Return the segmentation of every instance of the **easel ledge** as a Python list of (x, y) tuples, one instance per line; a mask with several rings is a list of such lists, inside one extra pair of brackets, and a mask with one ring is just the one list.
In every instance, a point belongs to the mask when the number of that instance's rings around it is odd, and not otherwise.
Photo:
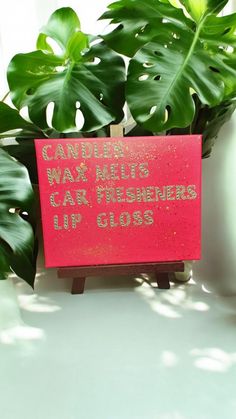
[(159, 289), (170, 289), (169, 277), (169, 273), (174, 272), (184, 272), (184, 262), (174, 262), (172, 263), (155, 263), (133, 264), (109, 265), (90, 266), (78, 267), (67, 267), (58, 269), (58, 278), (73, 278), (71, 293), (74, 294), (84, 294), (85, 282), (87, 277), (95, 276), (116, 275), (129, 275), (145, 273), (147, 274), (154, 273), (156, 281)]

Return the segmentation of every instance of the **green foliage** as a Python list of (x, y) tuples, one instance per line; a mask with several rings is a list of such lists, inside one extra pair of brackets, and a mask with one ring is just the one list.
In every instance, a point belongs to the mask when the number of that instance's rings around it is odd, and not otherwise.
[[(224, 0), (204, 0), (197, 2), (193, 0), (183, 0), (179, 2), (188, 9), (184, 11), (166, 2), (155, 0), (151, 0), (147, 3), (142, 0), (120, 0), (109, 6), (109, 10), (101, 18), (111, 19), (111, 23), (120, 24), (116, 29), (104, 37), (107, 43), (122, 54), (133, 56), (129, 63), (126, 96), (129, 107), (137, 124), (153, 132), (159, 133), (168, 132), (172, 129), (190, 127), (198, 115), (195, 103), (194, 96), (197, 96), (204, 109), (217, 108), (223, 103), (233, 100), (236, 95), (236, 14), (223, 17), (216, 16), (228, 1)], [(187, 10), (192, 16), (187, 17)]]
[(29, 122), (22, 118), (18, 110), (12, 108), (6, 104), (0, 101), (0, 139), (13, 138), (17, 141), (22, 139), (26, 139), (45, 138), (45, 133), (41, 130), (35, 125)]
[(102, 37), (110, 47), (116, 51), (127, 56), (131, 57), (145, 44), (158, 34), (159, 29), (162, 25), (163, 19), (167, 19), (166, 24), (176, 28), (189, 25), (190, 27), (194, 24), (186, 18), (181, 10), (176, 9), (168, 3), (163, 3), (156, 0), (121, 0), (109, 5), (109, 10), (104, 13), (100, 19), (110, 19), (112, 24), (120, 24), (117, 28), (106, 35)]
[[(8, 146), (8, 151), (28, 167), (32, 181), (37, 181), (35, 159), (32, 140), (36, 138), (43, 138), (95, 136), (107, 135), (108, 124), (121, 121), (123, 114), (125, 70), (123, 60), (116, 52), (131, 57), (128, 68), (128, 79), (126, 85), (126, 99), (137, 125), (131, 133), (171, 134), (176, 132), (186, 134), (194, 132), (203, 133), (204, 141), (203, 156), (207, 155), (221, 126), (232, 113), (235, 107), (236, 83), (236, 14), (222, 17), (216, 16), (228, 0), (148, 0), (120, 0), (111, 4), (101, 18), (108, 19), (119, 26), (103, 38), (105, 43), (98, 37), (94, 45), (90, 37), (81, 32), (79, 19), (71, 8), (62, 8), (55, 11), (41, 31), (37, 43), (37, 51), (26, 54), (18, 54), (12, 60), (8, 69), (8, 77), (12, 100), (17, 109), (12, 109), (0, 103), (0, 137), (15, 136), (18, 145)], [(31, 124), (20, 117), (18, 111), (24, 106), (28, 107)], [(52, 123), (49, 127), (46, 115), (49, 103), (54, 105)], [(209, 116), (218, 115), (226, 105), (229, 111), (212, 124)], [(84, 118), (83, 128), (76, 126), (76, 114), (81, 111)], [(52, 39), (60, 51), (55, 52), (51, 44)]]
[(6, 104), (2, 102), (0, 102), (0, 136), (3, 132), (4, 133), (3, 137), (7, 136), (6, 135), (6, 132), (11, 131), (16, 129), (27, 130), (35, 132), (36, 128), (29, 122), (28, 122), (21, 117), (18, 111), (10, 107)]
[(18, 110), (12, 108), (6, 104), (0, 101), (0, 139), (14, 138), (14, 144), (5, 144), (4, 149), (12, 156), (25, 165), (28, 170), (32, 184), (38, 184), (37, 171), (36, 158), (35, 154), (34, 139), (37, 138), (46, 138), (50, 134), (51, 130), (44, 132), (35, 125), (27, 121), (21, 117)]
[(236, 108), (236, 100), (230, 100), (222, 103), (218, 106), (211, 108), (207, 106), (203, 106), (195, 94), (194, 98), (196, 110), (194, 119), (190, 125), (184, 129), (180, 128), (167, 131), (167, 135), (182, 135), (191, 133), (192, 134), (203, 134), (203, 140), (202, 157), (206, 158), (210, 157), (213, 146), (218, 135), (219, 131), (224, 124), (229, 121), (233, 114)]
[[(46, 114), (48, 104), (54, 104), (52, 126), (56, 130), (63, 133), (77, 131), (76, 122), (76, 114), (81, 111), (84, 119), (82, 131), (89, 132), (97, 130), (113, 122), (118, 123), (123, 117), (125, 70), (124, 61), (120, 56), (101, 42), (94, 45), (89, 44), (90, 37), (81, 32), (79, 20), (74, 11), (69, 8), (63, 8), (54, 12), (48, 23), (42, 30), (39, 36), (37, 44), (38, 50), (30, 53), (16, 55), (9, 64), (8, 71), (8, 80), (13, 104), (19, 109), (28, 106), (30, 120), (43, 130), (49, 129)], [(58, 44), (60, 52), (56, 53), (50, 45), (49, 38)]]
[(9, 156), (4, 150), (0, 148), (0, 279), (4, 279), (11, 269), (33, 287), (35, 272), (35, 252), (34, 235), (33, 230), (30, 224), (22, 218), (21, 213), (23, 211), (29, 213), (33, 202), (33, 192), (26, 168)]
[(203, 17), (209, 13), (214, 14), (218, 14), (224, 7), (228, 2), (228, 0), (197, 0), (199, 1), (193, 0), (180, 0), (180, 1), (186, 9), (190, 15), (196, 22), (200, 22), (202, 18)]
[(210, 156), (216, 138), (220, 129), (225, 123), (229, 121), (233, 114), (236, 108), (236, 99), (231, 101), (225, 102), (215, 108), (201, 109), (198, 114), (198, 118), (196, 121), (195, 126), (192, 133), (203, 133), (203, 158), (206, 158)]

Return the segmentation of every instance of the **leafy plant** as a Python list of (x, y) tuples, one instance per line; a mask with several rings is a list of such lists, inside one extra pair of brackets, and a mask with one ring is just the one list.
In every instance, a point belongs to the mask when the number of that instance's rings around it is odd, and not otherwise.
[[(107, 136), (109, 123), (119, 123), (124, 117), (123, 108), (125, 100), (124, 91), (126, 74), (124, 61), (118, 54), (105, 45), (101, 38), (88, 36), (81, 31), (79, 18), (71, 8), (61, 8), (53, 13), (48, 22), (42, 29), (37, 40), (37, 50), (26, 54), (17, 54), (10, 62), (7, 73), (10, 91), (10, 96), (15, 109), (0, 101), (0, 138), (15, 138), (15, 144), (5, 145), (5, 149), (13, 156), (20, 160), (28, 168), (32, 183), (38, 183), (34, 144), (34, 138), (53, 138), (73, 136)], [(30, 122), (22, 117), (20, 113), (23, 108), (27, 108)], [(50, 107), (52, 115), (51, 121), (47, 116)]]
[[(206, 0), (202, 2), (191, 0), (120, 0), (112, 3), (100, 19), (108, 19), (118, 27), (102, 37), (92, 37), (81, 32), (80, 20), (71, 8), (62, 8), (54, 12), (46, 25), (42, 28), (37, 41), (37, 50), (30, 53), (16, 55), (11, 61), (8, 68), (8, 79), (11, 98), (16, 109), (9, 108), (6, 104), (0, 103), (0, 137), (14, 136), (18, 145), (8, 147), (10, 153), (20, 159), (29, 168), (32, 181), (37, 182), (35, 166), (33, 139), (76, 136), (107, 136), (109, 124), (121, 122), (123, 115), (123, 107), (126, 100), (136, 123), (134, 128), (128, 135), (178, 134), (203, 133), (203, 157), (209, 157), (220, 127), (230, 118), (236, 107), (236, 14), (222, 17), (217, 15), (229, 1), (225, 0)], [(27, 106), (31, 122), (25, 121), (18, 113)], [(125, 93), (126, 72), (124, 62), (120, 54), (128, 56), (129, 61)], [(52, 119), (47, 115), (51, 109)]]
[(33, 201), (33, 192), (26, 168), (10, 156), (4, 150), (0, 148), (0, 279), (5, 279), (8, 275), (10, 271), (14, 271), (17, 275), (33, 286), (35, 274), (35, 248), (34, 233), (30, 223), (23, 218), (22, 212), (30, 213)]
[[(53, 105), (53, 114), (51, 125), (55, 130), (65, 133), (79, 130), (76, 125), (76, 115), (79, 111), (82, 120), (81, 129), (84, 132), (96, 131), (112, 122), (120, 122), (123, 116), (125, 68), (123, 59), (104, 44), (100, 42), (93, 44), (90, 37), (81, 31), (79, 18), (71, 8), (62, 8), (53, 13), (46, 26), (42, 29), (37, 41), (37, 51), (26, 54), (18, 54), (11, 61), (8, 68), (8, 80), (13, 104), (19, 109), (28, 106), (30, 120), (43, 130), (50, 128), (47, 121), (46, 112), (49, 104)], [(55, 52), (49, 43), (49, 39), (55, 42), (59, 51)]]
[[(112, 24), (118, 25), (115, 30), (103, 37), (108, 45), (120, 53), (131, 57), (129, 64), (126, 91), (126, 96), (129, 107), (137, 124), (153, 132), (171, 134), (177, 129), (182, 129), (184, 133), (203, 133), (205, 142), (204, 149), (209, 149), (209, 141), (216, 137), (219, 129), (235, 109), (236, 83), (236, 14), (222, 17), (217, 15), (227, 3), (227, 0), (207, 0), (203, 1), (189, 0), (151, 0), (147, 2), (143, 0), (120, 0), (110, 5), (108, 10), (101, 19), (110, 19)], [(215, 125), (216, 115), (220, 116)], [(202, 153), (209, 156), (209, 151)]]

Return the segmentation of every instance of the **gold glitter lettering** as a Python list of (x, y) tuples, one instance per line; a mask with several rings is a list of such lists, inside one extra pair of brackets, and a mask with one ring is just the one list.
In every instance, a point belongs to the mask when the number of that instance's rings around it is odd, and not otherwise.
[(71, 220), (72, 228), (75, 229), (77, 228), (77, 225), (81, 223), (82, 219), (82, 218), (81, 214), (72, 214), (71, 216)]
[(117, 224), (119, 223), (115, 222), (115, 218), (114, 213), (110, 212), (109, 214), (110, 218), (110, 226), (112, 227), (116, 227), (119, 225)]
[(126, 168), (125, 164), (121, 164), (121, 177), (122, 181), (124, 179), (129, 179), (130, 176), (127, 174), (126, 173)]
[(119, 165), (117, 164), (111, 164), (110, 168), (111, 174), (111, 179), (114, 180), (119, 180), (119, 176), (117, 174)]
[(104, 220), (104, 217), (106, 217), (106, 213), (102, 213), (98, 215), (97, 218), (97, 223), (98, 227), (102, 228), (106, 228), (108, 226), (108, 222), (106, 218)]
[(86, 195), (87, 191), (82, 189), (80, 190), (76, 190), (76, 200), (79, 206), (80, 205), (88, 205), (88, 200), (87, 202)]
[(53, 160), (53, 157), (49, 157), (48, 152), (48, 150), (52, 148), (52, 145), (45, 145), (44, 147), (43, 145), (42, 152), (42, 156), (44, 160), (49, 161)]
[(113, 148), (114, 146), (114, 157), (117, 158), (123, 158), (124, 156), (124, 143), (120, 142), (122, 141), (117, 141), (119, 142), (114, 143)]
[(109, 142), (105, 142), (104, 144), (103, 155), (101, 155), (101, 157), (108, 158), (112, 158), (111, 149), (111, 145), (113, 145)]
[(110, 202), (114, 203), (116, 202), (115, 195), (115, 189), (113, 188), (106, 188), (105, 193), (106, 199), (106, 203), (110, 203)]
[(104, 165), (102, 169), (100, 166), (96, 166), (96, 181), (103, 180), (109, 180), (110, 178), (107, 165)]
[(135, 211), (133, 214), (134, 224), (135, 226), (142, 225), (143, 223), (142, 212), (140, 211)]
[(97, 202), (100, 204), (105, 196), (106, 203), (115, 202), (116, 202), (115, 195), (115, 190), (114, 188), (110, 188), (104, 187), (106, 188), (101, 187), (97, 187), (96, 191), (97, 193)]
[(128, 212), (125, 212), (121, 213), (121, 214), (119, 218), (120, 224), (123, 227), (128, 227), (130, 225), (131, 221), (131, 217), (129, 213)]
[(60, 205), (60, 199), (59, 201), (57, 204), (55, 200), (56, 195), (58, 198), (59, 192), (55, 192), (51, 194), (50, 197), (50, 202), (51, 206), (55, 207), (59, 207)]
[(140, 169), (139, 176), (141, 178), (147, 178), (149, 177), (149, 173), (148, 162), (144, 162), (146, 163), (141, 163), (139, 166), (139, 171)]
[(123, 197), (124, 195), (124, 187), (118, 187), (116, 188), (117, 202), (121, 203), (126, 201), (125, 200)]
[(70, 205), (73, 206), (75, 205), (75, 203), (74, 199), (73, 199), (70, 191), (66, 191), (65, 194), (63, 202), (63, 204), (61, 205), (66, 206), (67, 206), (68, 203)]
[(58, 231), (63, 229), (68, 230), (69, 228), (69, 216), (65, 214), (63, 216), (63, 225), (59, 225), (59, 217), (56, 215), (54, 216), (53, 221), (54, 226), (54, 230)]
[(62, 226), (59, 226), (59, 222), (58, 217), (56, 214), (53, 218), (54, 229), (57, 230), (62, 230)]
[(72, 183), (74, 182), (74, 179), (69, 168), (65, 168), (64, 171), (63, 177), (62, 180), (63, 185), (64, 183), (68, 183), (66, 182), (68, 181)]
[(188, 198), (190, 200), (195, 200), (198, 196), (196, 189), (196, 185), (191, 185), (187, 187), (187, 190), (190, 195)]
[(126, 202), (128, 203), (132, 203), (136, 201), (136, 200), (135, 188), (133, 187), (129, 187), (128, 189), (127, 187), (126, 194), (127, 197)]
[(105, 189), (102, 187), (97, 187), (96, 189), (97, 199), (97, 203), (99, 203), (99, 205), (102, 201), (104, 197), (104, 195)]
[(73, 144), (66, 144), (67, 150), (68, 159), (74, 158), (72, 159), (78, 159), (79, 157), (79, 144), (77, 143)]
[(93, 143), (94, 151), (94, 157), (97, 158), (102, 158), (105, 157), (101, 154), (100, 156), (99, 153), (98, 144), (97, 143)]
[(146, 202), (146, 188), (144, 187), (140, 188), (137, 188), (136, 193), (137, 194), (136, 198), (136, 202)]
[(150, 186), (151, 187), (146, 187), (146, 202), (155, 202), (154, 193), (154, 187)]
[(175, 186), (168, 186), (166, 187), (167, 191), (167, 200), (173, 201), (174, 199), (175, 201), (175, 189), (174, 191)]
[(155, 222), (154, 221), (153, 215), (154, 215), (152, 210), (147, 210), (144, 212), (144, 216), (145, 224), (147, 225), (151, 225)]
[(91, 158), (92, 156), (93, 151), (93, 147), (92, 143), (84, 142), (82, 142), (81, 145), (82, 154), (82, 158), (87, 159)]
[(85, 164), (81, 164), (81, 165), (76, 167), (76, 172), (77, 170), (78, 175), (76, 179), (76, 182), (79, 182), (81, 179), (83, 182), (87, 182), (88, 180), (85, 175), (85, 173), (87, 170), (87, 166)]
[(166, 199), (166, 187), (163, 187), (161, 191), (161, 188), (157, 187), (155, 187), (155, 191), (156, 199), (154, 200), (159, 201), (159, 197), (160, 199), (165, 201)]
[(55, 154), (54, 156), (54, 160), (62, 159), (63, 160), (67, 159), (67, 157), (64, 151), (62, 144), (58, 144), (56, 148)]
[(136, 169), (138, 165), (136, 164), (138, 163), (132, 163), (130, 166), (131, 174), (131, 178), (134, 179), (136, 178)]
[(49, 183), (51, 186), (55, 183), (60, 184), (61, 173), (61, 169), (58, 167), (56, 168), (51, 168), (53, 169), (47, 168), (47, 174)]
[(63, 219), (64, 217), (64, 229), (67, 230), (69, 229), (69, 216), (65, 214), (64, 213)]
[(181, 185), (177, 185), (176, 188), (176, 200), (183, 200), (188, 199), (185, 197), (186, 187), (182, 185)]

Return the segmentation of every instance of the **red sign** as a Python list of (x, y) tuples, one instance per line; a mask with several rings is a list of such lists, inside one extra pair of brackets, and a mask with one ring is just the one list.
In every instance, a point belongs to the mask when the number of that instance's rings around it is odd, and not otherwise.
[(196, 260), (200, 258), (201, 202), (201, 136), (174, 136), (168, 137), (111, 138), (35, 140), (36, 145), (46, 266), (51, 267), (82, 266), (94, 265), (174, 261), (185, 260)]

